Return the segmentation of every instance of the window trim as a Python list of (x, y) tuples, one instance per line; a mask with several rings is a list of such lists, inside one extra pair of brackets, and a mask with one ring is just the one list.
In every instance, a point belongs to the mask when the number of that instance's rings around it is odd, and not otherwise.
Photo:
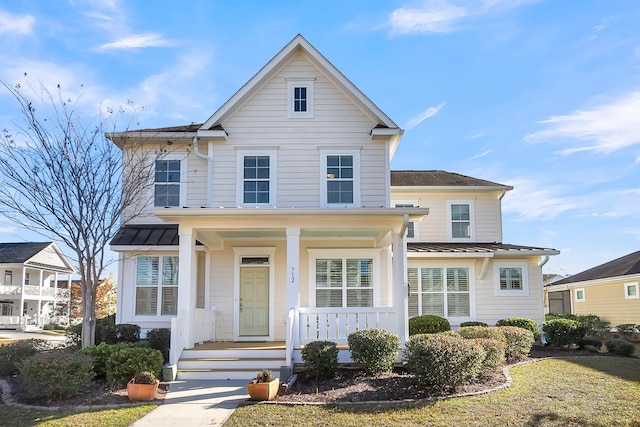
[[(287, 112), (287, 118), (299, 119), (310, 118), (314, 118), (314, 89), (315, 77), (301, 77), (303, 78), (286, 77), (287, 85), (287, 104), (286, 108)], [(294, 98), (295, 88), (299, 88), (302, 87), (306, 88), (307, 96), (306, 100), (307, 102), (307, 110), (302, 112), (294, 110)]]
[[(467, 241), (476, 241), (475, 232), (475, 204), (473, 199), (452, 199), (447, 201), (447, 229), (448, 237), (449, 241), (455, 242), (458, 241), (462, 242)], [(452, 211), (452, 205), (469, 205), (469, 237), (453, 237), (452, 224), (453, 226)]]
[(152, 190), (151, 203), (154, 208), (162, 208), (166, 206), (155, 206), (155, 187), (156, 183), (155, 178), (155, 166), (157, 161), (180, 161), (180, 180), (178, 183), (180, 189), (179, 192), (179, 202), (178, 206), (170, 206), (173, 207), (177, 207), (186, 206), (187, 193), (187, 189), (185, 184), (187, 180), (188, 157), (188, 153), (168, 153), (170, 154), (163, 155), (159, 158), (153, 160), (154, 164), (154, 173), (152, 185)]
[[(529, 296), (530, 290), (529, 291), (528, 263), (521, 261), (499, 261), (494, 263), (493, 273), (494, 271), (494, 296), (504, 296), (525, 297)], [(520, 268), (522, 272), (522, 289), (516, 290), (511, 289), (507, 290), (500, 289), (500, 268)]]
[[(586, 300), (586, 293), (584, 288), (575, 288), (574, 290), (573, 288), (574, 302), (585, 302)], [(579, 298), (578, 293), (579, 292), (583, 293), (582, 294), (582, 298)]]
[[(273, 149), (266, 149), (252, 150), (238, 150), (237, 153), (236, 176), (236, 205), (242, 207), (275, 207), (277, 198), (276, 190), (277, 188), (277, 150)], [(247, 156), (269, 156), (269, 203), (244, 203), (244, 158)]]
[[(135, 320), (154, 319), (166, 319), (176, 316), (178, 310), (179, 292), (179, 281), (174, 285), (163, 285), (164, 267), (164, 258), (168, 258), (175, 257), (177, 260), (177, 265), (179, 269), (179, 260), (178, 253), (163, 253), (161, 254), (151, 253), (144, 255), (137, 255), (134, 259), (134, 267), (132, 272), (134, 277), (133, 284), (133, 294), (132, 315)], [(154, 285), (138, 285), (138, 260), (142, 257), (158, 257), (158, 283)], [(138, 287), (157, 289), (158, 290), (156, 298), (156, 314), (136, 314), (137, 300), (137, 291)], [(178, 292), (176, 304), (176, 314), (162, 314), (162, 288), (167, 287), (175, 288)]]
[[(638, 282), (630, 282), (628, 283), (624, 283), (624, 289), (625, 299), (639, 299), (640, 295), (639, 291), (640, 291)], [(635, 295), (629, 295), (628, 289), (630, 288), (635, 288)]]
[[(316, 308), (316, 261), (319, 259), (342, 259), (343, 261), (347, 259), (372, 259), (373, 299), (373, 303), (372, 307), (346, 307), (343, 303), (343, 307), (332, 307), (328, 309), (345, 309), (353, 311), (362, 308), (373, 308), (380, 307), (380, 301), (381, 283), (380, 279), (381, 271), (380, 250), (376, 249), (363, 248), (347, 249), (307, 249), (309, 262), (308, 297), (310, 307)], [(347, 299), (343, 294), (343, 302)], [(348, 289), (344, 287), (340, 289)]]
[[(361, 207), (360, 196), (360, 149), (320, 149), (321, 164), (320, 167), (320, 205), (324, 208)], [(327, 168), (327, 160), (328, 156), (352, 156), (353, 160), (353, 203), (349, 204), (337, 203), (328, 203), (327, 190), (328, 185)]]

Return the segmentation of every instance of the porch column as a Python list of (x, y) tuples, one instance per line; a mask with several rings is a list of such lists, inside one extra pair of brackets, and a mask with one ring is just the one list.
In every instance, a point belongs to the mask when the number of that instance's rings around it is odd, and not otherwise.
[(195, 240), (192, 227), (188, 227), (181, 224), (178, 229), (179, 237), (179, 264), (178, 287), (178, 312), (179, 326), (182, 330), (184, 348), (192, 348), (194, 345), (194, 334), (192, 328), (192, 313), (196, 305), (197, 287), (196, 281), (197, 273), (197, 259), (195, 253)]
[(397, 333), (402, 343), (408, 341), (408, 294), (407, 279), (406, 256), (406, 243), (404, 239), (404, 233), (401, 234), (394, 231), (393, 236), (393, 267), (394, 307), (396, 315), (396, 325)]
[(23, 267), (23, 271), (21, 283), (20, 301), (20, 305), (19, 309), (20, 317), (21, 329), (26, 325), (26, 318), (27, 314), (24, 308), (25, 301), (26, 283), (26, 267)]
[(286, 231), (287, 239), (287, 297), (286, 301), (287, 313), (292, 309), (294, 310), (292, 328), (287, 330), (287, 336), (286, 349), (288, 357), (292, 354), (293, 349), (300, 346), (299, 327), (298, 321), (299, 313), (299, 301), (300, 285), (299, 281), (300, 263), (300, 227), (287, 227)]

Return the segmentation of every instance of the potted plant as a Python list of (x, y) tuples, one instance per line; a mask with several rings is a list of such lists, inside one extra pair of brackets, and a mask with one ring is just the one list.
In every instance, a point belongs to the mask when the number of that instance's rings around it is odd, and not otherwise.
[(254, 400), (272, 400), (277, 394), (279, 387), (279, 378), (275, 378), (270, 370), (265, 369), (258, 372), (256, 378), (246, 385), (251, 399)]
[(138, 373), (131, 379), (127, 385), (127, 391), (129, 399), (133, 401), (152, 401), (155, 397), (159, 382), (153, 373), (145, 371)]

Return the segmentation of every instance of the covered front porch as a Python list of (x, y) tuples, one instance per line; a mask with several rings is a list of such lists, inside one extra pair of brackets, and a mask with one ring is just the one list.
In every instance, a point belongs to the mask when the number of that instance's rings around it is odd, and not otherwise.
[[(184, 209), (156, 210), (155, 214), (167, 222), (178, 224), (178, 302), (177, 315), (171, 319), (171, 341), (170, 364), (183, 368), (199, 343), (216, 342), (236, 342), (244, 345), (282, 343), (284, 348), (274, 357), (279, 365), (291, 370), (295, 362), (300, 362), (300, 349), (312, 340), (329, 340), (345, 347), (349, 333), (362, 329), (379, 328), (389, 330), (406, 340), (407, 332), (406, 244), (404, 238), (408, 222), (423, 217), (427, 209), (414, 208), (400, 209), (274, 209), (267, 212), (263, 209)], [(207, 357), (220, 366), (234, 364), (233, 356), (227, 357)], [(252, 373), (265, 367), (253, 366)]]

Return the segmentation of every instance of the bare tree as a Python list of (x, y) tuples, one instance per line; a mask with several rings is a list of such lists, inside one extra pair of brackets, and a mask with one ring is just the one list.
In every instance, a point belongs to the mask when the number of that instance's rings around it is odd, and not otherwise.
[(135, 155), (135, 148), (129, 145), (127, 156), (115, 145), (104, 137), (108, 119), (101, 118), (97, 124), (85, 125), (74, 112), (75, 104), (63, 100), (59, 86), (56, 99), (41, 85), (40, 90), (30, 92), (37, 98), (33, 104), (19, 85), (13, 86), (3, 83), (18, 104), (24, 123), (14, 130), (4, 129), (0, 141), (0, 213), (21, 226), (62, 242), (73, 252), (81, 282), (83, 307), (82, 348), (89, 346), (95, 342), (95, 321), (96, 295), (101, 276), (110, 262), (106, 250), (110, 241), (117, 232), (121, 222), (139, 214), (145, 203), (139, 200), (149, 194), (153, 182), (154, 160), (142, 155)]

